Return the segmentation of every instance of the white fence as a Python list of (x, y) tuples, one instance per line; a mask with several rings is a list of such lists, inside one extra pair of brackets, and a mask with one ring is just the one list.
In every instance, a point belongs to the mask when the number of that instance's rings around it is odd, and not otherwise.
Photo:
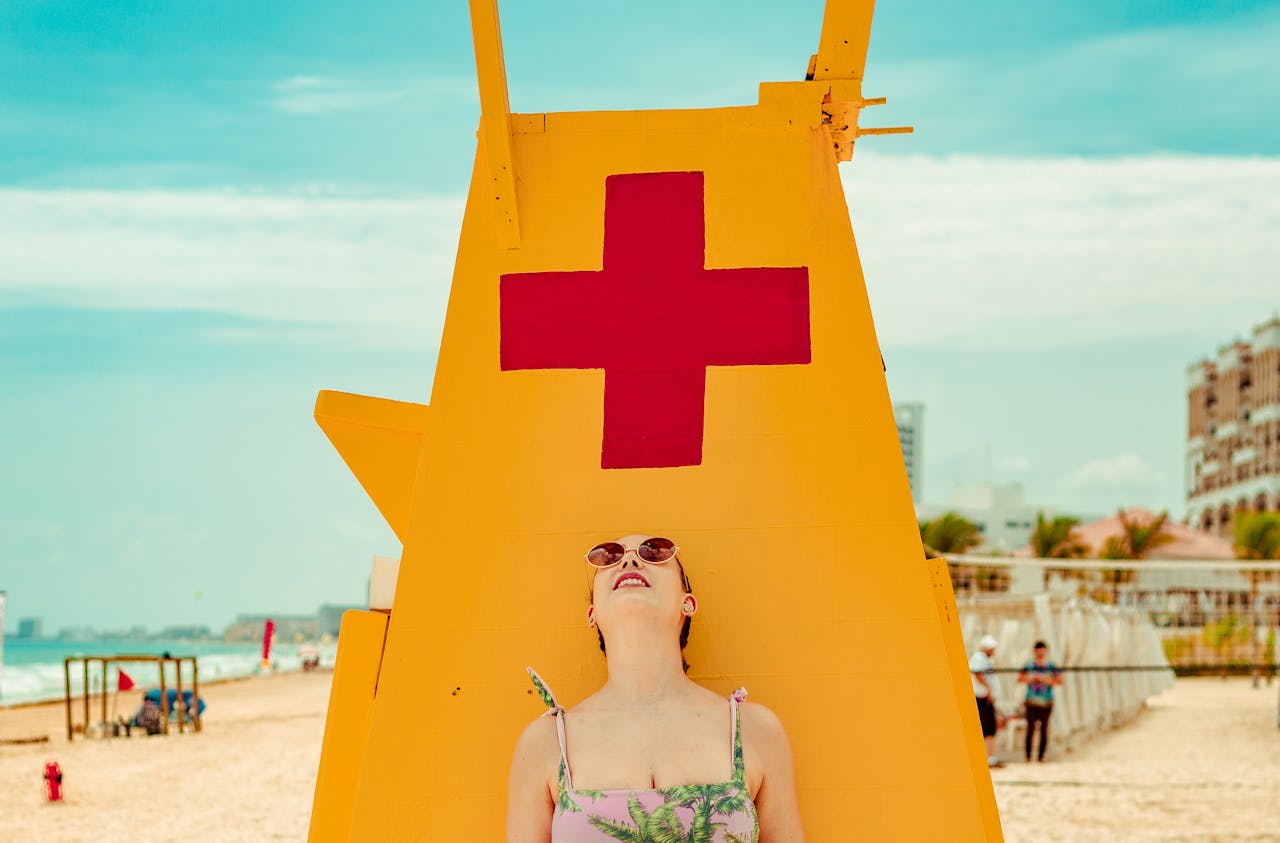
[[(998, 680), (997, 707), (1004, 714), (1016, 714), (1025, 696), (1025, 688), (1017, 684), (1017, 670), (1031, 660), (1033, 644), (1039, 639), (1049, 644), (1051, 661), (1065, 669), (1062, 686), (1056, 689), (1050, 744), (1050, 753), (1076, 747), (1100, 733), (1128, 722), (1141, 711), (1147, 699), (1173, 686), (1175, 676), (1168, 665), (1158, 632), (1145, 613), (1137, 608), (1102, 605), (1089, 599), (1046, 594), (1034, 595), (960, 595), (958, 601), (967, 652), (974, 653), (983, 635), (990, 634), (999, 641), (994, 660), (1001, 673)], [(1025, 727), (1021, 720), (1014, 720), (1007, 732), (1010, 750), (1018, 743)], [(1070, 670), (1074, 668), (1162, 668), (1139, 670)]]
[(1280, 562), (1233, 560), (1062, 560), (956, 555), (949, 560), (958, 600), (1021, 596), (1025, 599), (1046, 592), (1060, 597), (1088, 596), (1103, 604), (1135, 609), (1150, 619), (1159, 630), (1168, 662), (1181, 672), (1249, 671), (1269, 677), (1275, 670), (1280, 622)]

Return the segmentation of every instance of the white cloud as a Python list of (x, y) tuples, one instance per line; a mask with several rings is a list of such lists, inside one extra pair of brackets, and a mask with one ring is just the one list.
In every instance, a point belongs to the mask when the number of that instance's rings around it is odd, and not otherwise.
[(1024, 456), (1011, 456), (1002, 456), (996, 461), (995, 468), (1000, 471), (1012, 473), (1024, 473), (1030, 469), (1032, 464), (1030, 459)]
[(280, 80), (273, 84), (270, 104), (278, 110), (294, 114), (309, 115), (360, 110), (392, 106), (402, 112), (409, 108), (441, 102), (473, 102), (477, 96), (475, 83), (468, 79), (445, 77), (384, 80), (362, 80), (343, 78), (299, 75)]
[(440, 335), (463, 207), (462, 197), (338, 197), (322, 195), (254, 195), (239, 193), (0, 190), (0, 291), (46, 302), (103, 307), (205, 309), (283, 322), (336, 324), (382, 341), (434, 348)]
[[(1280, 43), (1280, 5), (1202, 3), (1215, 11), (1176, 23), (1113, 19), (1084, 27), (1089, 11), (1057, 9), (1059, 27), (1033, 26), (977, 46), (959, 34), (952, 46), (920, 55), (890, 50), (882, 58), (875, 48), (867, 69), (871, 92), (889, 95), (889, 103), (869, 116), (873, 125), (917, 124), (918, 134), (901, 148), (938, 152), (1131, 154), (1166, 151), (1236, 154), (1276, 154), (1280, 149), (1280, 80), (1274, 72), (1276, 43)], [(986, 6), (987, 25), (999, 26), (1000, 11)], [(984, 28), (971, 13), (966, 24)], [(983, 80), (975, 97), (974, 80)]]
[[(1280, 236), (1280, 159), (1166, 157), (1112, 160), (891, 157), (861, 152), (843, 174), (881, 342), (888, 348), (931, 345), (1010, 350), (1081, 345), (1105, 339), (1208, 336), (1208, 344), (1244, 332), (1280, 307)], [(322, 191), (272, 195), (228, 192), (39, 190), (3, 189), (0, 200), (0, 292), (46, 302), (112, 307), (208, 309), (266, 319), (342, 326), (388, 342), (432, 348), (440, 334), (464, 201), (462, 196), (336, 196)]]
[(1151, 467), (1142, 457), (1132, 453), (1123, 453), (1113, 457), (1090, 461), (1080, 466), (1065, 478), (1064, 484), (1068, 489), (1105, 493), (1146, 491), (1164, 481), (1163, 475)]
[[(1166, 474), (1154, 468), (1147, 459), (1131, 450), (1108, 457), (1087, 461), (1049, 484), (1050, 497), (1069, 512), (1096, 515), (1135, 505), (1153, 506), (1153, 500), (1176, 501), (1176, 492), (1171, 496), (1172, 484)], [(1063, 447), (1079, 450), (1074, 442)]]
[(1111, 160), (893, 157), (859, 151), (844, 180), (881, 342), (890, 347), (962, 343), (971, 348), (1013, 349), (1084, 344), (1099, 340), (1197, 334), (1223, 338), (1245, 331), (1280, 307), (1280, 284), (1275, 282), (1280, 253), (1280, 158), (1149, 157)]

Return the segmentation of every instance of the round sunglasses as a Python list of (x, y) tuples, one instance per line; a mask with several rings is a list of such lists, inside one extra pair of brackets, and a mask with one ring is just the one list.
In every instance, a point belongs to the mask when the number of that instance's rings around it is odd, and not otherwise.
[[(649, 564), (662, 564), (675, 557), (678, 549), (672, 541), (666, 538), (654, 537), (643, 541), (635, 550), (639, 558)], [(586, 555), (586, 561), (595, 568), (602, 569), (618, 564), (631, 551), (618, 542), (606, 542), (594, 546)]]

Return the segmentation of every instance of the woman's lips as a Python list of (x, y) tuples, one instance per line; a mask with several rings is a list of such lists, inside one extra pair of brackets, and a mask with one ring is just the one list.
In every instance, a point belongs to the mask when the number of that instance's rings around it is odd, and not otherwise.
[(620, 576), (615, 582), (612, 590), (617, 590), (620, 588), (649, 587), (649, 583), (641, 574), (634, 572), (629, 572)]

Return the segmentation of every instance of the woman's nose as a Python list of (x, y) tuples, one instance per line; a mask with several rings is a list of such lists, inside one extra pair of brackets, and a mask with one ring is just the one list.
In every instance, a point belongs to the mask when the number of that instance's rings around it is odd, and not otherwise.
[(629, 562), (632, 567), (638, 569), (639, 567), (640, 558), (638, 552), (634, 551), (628, 551), (624, 556), (621, 567), (626, 568)]

